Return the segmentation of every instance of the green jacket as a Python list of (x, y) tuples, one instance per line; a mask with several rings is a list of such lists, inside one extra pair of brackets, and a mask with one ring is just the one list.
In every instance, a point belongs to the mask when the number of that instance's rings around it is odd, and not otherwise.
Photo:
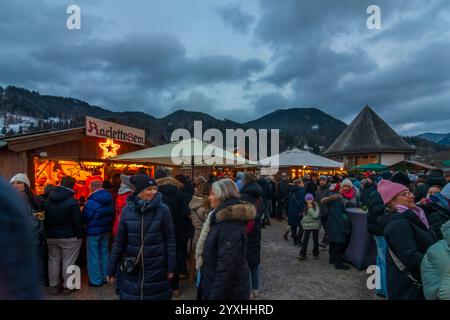
[(424, 294), (427, 300), (450, 300), (450, 221), (447, 221), (441, 228), (443, 238), (428, 249), (421, 263), (421, 271)]
[(302, 220), (302, 226), (304, 230), (319, 230), (321, 225), (320, 214), (320, 208), (318, 204), (316, 204), (316, 208), (315, 209), (311, 208), (307, 209), (306, 213)]

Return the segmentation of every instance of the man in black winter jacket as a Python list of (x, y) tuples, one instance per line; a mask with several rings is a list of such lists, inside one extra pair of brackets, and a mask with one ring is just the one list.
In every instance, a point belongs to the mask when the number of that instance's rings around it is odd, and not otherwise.
[[(67, 268), (76, 263), (81, 247), (83, 235), (82, 216), (78, 202), (75, 200), (73, 188), (76, 180), (68, 176), (61, 179), (61, 186), (56, 187), (50, 192), (48, 197), (43, 206), (45, 213), (45, 218), (44, 222), (49, 254), (49, 284), (54, 294), (58, 294), (61, 290), (60, 284), (61, 270), (61, 262), (62, 264), (62, 274), (64, 281), (63, 285), (67, 290), (67, 281), (68, 277)], [(73, 290), (68, 291), (73, 293)]]
[(262, 226), (264, 229), (265, 225), (271, 225), (270, 220), (269, 205), (269, 201), (270, 185), (268, 181), (265, 177), (259, 177), (258, 181), (257, 179), (257, 184), (261, 187), (262, 191), (262, 202), (263, 200), (262, 207), (263, 216), (262, 219)]
[(180, 295), (179, 286), (180, 274), (186, 271), (187, 255), (185, 243), (188, 236), (191, 230), (192, 224), (189, 216), (190, 212), (185, 194), (180, 190), (183, 186), (183, 184), (174, 178), (168, 176), (167, 172), (159, 168), (155, 173), (155, 178), (158, 185), (158, 189), (162, 196), (162, 202), (169, 207), (170, 211), (171, 211), (174, 228), (176, 245), (177, 265), (172, 284), (173, 296), (176, 297)]
[(287, 175), (286, 173), (282, 173), (281, 178), (278, 182), (277, 191), (276, 196), (277, 194), (277, 220), (281, 221), (283, 218), (283, 211), (288, 209), (287, 208), (287, 203), (289, 196), (287, 179)]

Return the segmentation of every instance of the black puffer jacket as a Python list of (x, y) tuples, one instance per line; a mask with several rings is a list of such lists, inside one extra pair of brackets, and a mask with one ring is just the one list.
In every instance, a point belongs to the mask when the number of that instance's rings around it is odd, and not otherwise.
[(441, 226), (445, 223), (450, 219), (450, 211), (447, 209), (435, 203), (428, 203), (420, 206), (424, 211), (426, 213), (427, 219), (430, 225), (431, 230), (436, 234), (438, 240), (442, 240), (443, 236), (441, 230)]
[(372, 184), (370, 185), (365, 185), (361, 192), (360, 201), (361, 205), (369, 206), (370, 195), (372, 194), (372, 192), (377, 190), (376, 185)]
[(246, 223), (250, 220), (255, 219), (256, 213), (253, 205), (239, 203), (239, 200), (235, 199), (225, 202), (211, 214), (211, 228), (207, 236), (204, 244), (203, 259), (203, 264), (201, 270), (201, 286), (202, 298), (206, 300), (249, 300), (249, 270), (247, 260), (247, 246)]
[(262, 194), (263, 200), (267, 200), (269, 199), (270, 187), (269, 182), (264, 178), (260, 178), (259, 180), (258, 178), (257, 184), (261, 187), (262, 191)]
[(287, 180), (279, 180), (278, 182), (276, 195), (277, 199), (287, 201), (289, 196)]
[(321, 202), (322, 204), (326, 204), (328, 208), (328, 218), (326, 227), (328, 233), (328, 237), (331, 242), (340, 243), (345, 243), (348, 241), (351, 230), (351, 222), (346, 211), (345, 205), (343, 203), (341, 194), (331, 192), (329, 196), (322, 199)]
[(73, 191), (64, 187), (58, 186), (53, 189), (49, 194), (48, 198), (43, 205), (43, 209), (45, 212), (45, 218), (44, 222), (46, 235), (48, 239), (64, 239), (76, 237), (81, 239), (83, 236), (83, 230), (82, 223), (83, 219), (78, 202), (73, 197), (74, 193)]
[(368, 203), (367, 224), (367, 230), (370, 234), (379, 236), (383, 235), (382, 227), (380, 224), (379, 220), (384, 216), (385, 212), (385, 206), (381, 197), (376, 188), (369, 195)]
[(141, 203), (134, 194), (129, 197), (127, 205), (123, 209), (117, 235), (113, 247), (108, 272), (110, 276), (115, 275), (117, 266), (121, 263), (123, 256), (137, 257), (142, 243), (144, 243), (140, 272), (135, 275), (121, 274), (119, 285), (120, 297), (123, 300), (165, 300), (171, 297), (171, 289), (167, 274), (175, 271), (176, 263), (175, 237), (173, 227), (172, 218), (168, 207), (162, 203), (162, 195), (158, 192), (154, 199), (149, 202), (144, 210)]
[(159, 191), (162, 195), (162, 202), (168, 206), (172, 215), (172, 219), (173, 221), (175, 234), (178, 239), (180, 235), (186, 235), (191, 232), (192, 224), (188, 214), (190, 214), (189, 203), (191, 196), (188, 197), (188, 194), (181, 191), (182, 184), (175, 179), (171, 177), (166, 177), (157, 180), (158, 188)]
[[(435, 236), (427, 228), (414, 212), (410, 210), (400, 213), (387, 211), (380, 221), (382, 227), (383, 233), (389, 248), (417, 281), (421, 282), (421, 272), (420, 267), (422, 259), (428, 248), (436, 242)], [(413, 285), (413, 281), (403, 272), (397, 267), (389, 251), (387, 254), (387, 291), (389, 300), (424, 300), (422, 289)]]
[(317, 189), (317, 184), (313, 182), (315, 181), (310, 180), (306, 183), (305, 187), (305, 191), (307, 195), (308, 193), (312, 194), (314, 197), (315, 199), (316, 195)]
[(253, 204), (256, 210), (256, 217), (254, 221), (253, 227), (248, 235), (247, 254), (247, 258), (249, 267), (254, 267), (260, 264), (261, 238), (261, 229), (263, 212), (262, 205), (262, 189), (257, 183), (253, 182), (243, 186), (240, 192), (241, 198), (242, 201)]
[(323, 221), (326, 221), (328, 215), (328, 211), (327, 205), (321, 204), (321, 199), (326, 197), (329, 195), (330, 191), (330, 186), (331, 185), (327, 184), (323, 186), (320, 186), (319, 184), (317, 191), (315, 199), (318, 204), (319, 204), (320, 208), (320, 215)]

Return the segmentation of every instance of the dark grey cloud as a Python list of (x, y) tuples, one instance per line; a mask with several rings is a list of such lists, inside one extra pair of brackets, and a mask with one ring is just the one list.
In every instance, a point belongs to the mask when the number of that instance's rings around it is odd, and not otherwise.
[(263, 115), (274, 111), (277, 109), (285, 108), (289, 105), (289, 101), (284, 95), (277, 93), (270, 93), (261, 96), (256, 99), (255, 106), (255, 111), (254, 109), (255, 116), (259, 115)]
[[(199, 85), (213, 85), (243, 81), (253, 74), (264, 70), (265, 64), (259, 58), (241, 59), (229, 55), (221, 54), (187, 55), (187, 49), (177, 36), (165, 33), (145, 32), (120, 35), (109, 34), (100, 38), (94, 31), (113, 23), (101, 17), (95, 22), (96, 16), (89, 14), (86, 6), (82, 5), (82, 31), (68, 31), (65, 25), (67, 16), (65, 3), (33, 3), (24, 11), (25, 3), (8, 1), (0, 14), (0, 34), (5, 36), (0, 38), (0, 46), (5, 49), (0, 54), (0, 85), (18, 85), (50, 94), (73, 96), (101, 106), (117, 110), (131, 109), (136, 110), (143, 109), (150, 113), (162, 116), (169, 112), (177, 103), (185, 102), (186, 106), (192, 108), (196, 105), (202, 110), (210, 101), (205, 97), (202, 102), (197, 92), (191, 89)], [(177, 100), (176, 92), (192, 91), (186, 100)]]
[[(446, 1), (438, 0), (425, 3), (418, 1), (304, 1), (290, 0), (279, 2), (261, 0), (262, 16), (256, 28), (256, 36), (258, 40), (271, 46), (273, 53), (269, 66), (273, 66), (271, 73), (259, 79), (265, 83), (269, 83), (280, 89), (290, 88), (291, 93), (287, 96), (277, 95), (271, 96), (274, 105), (287, 103), (293, 106), (316, 106), (341, 119), (352, 119), (367, 102), (401, 132), (409, 133), (409, 128), (419, 129), (434, 123), (442, 128), (442, 121), (438, 123), (440, 117), (450, 117), (450, 95), (441, 94), (450, 90), (449, 64), (445, 62), (450, 53), (449, 46), (450, 7)], [(366, 26), (367, 8), (371, 3), (381, 7), (382, 30), (368, 30)], [(436, 110), (436, 115), (430, 115), (431, 110)]]
[[(143, 110), (157, 116), (164, 116), (178, 108), (207, 112), (217, 117), (241, 121), (251, 120), (281, 107), (316, 107), (342, 120), (349, 122), (366, 103), (404, 134), (427, 131), (449, 131), (450, 120), (450, 65), (447, 60), (450, 55), (450, 8), (447, 0), (328, 0), (314, 1), (306, 0), (258, 0), (258, 6), (229, 4), (218, 6), (206, 0), (201, 0), (188, 7), (183, 0), (153, 2), (138, 0), (131, 6), (117, 0), (111, 2), (82, 0), (76, 2), (82, 7), (82, 31), (69, 31), (66, 27), (66, 7), (74, 2), (69, 0), (47, 0), (43, 1), (3, 0), (0, 11), (0, 85), (16, 85), (50, 94), (71, 96), (114, 110)], [(373, 4), (381, 6), (382, 30), (371, 30), (366, 27), (367, 7)], [(144, 10), (149, 15), (141, 21)]]
[(178, 100), (173, 103), (172, 111), (181, 109), (186, 110), (194, 111), (205, 110), (212, 110), (218, 105), (218, 101), (205, 95), (203, 92), (194, 90), (190, 92), (187, 98)]
[(254, 20), (253, 16), (243, 11), (239, 6), (229, 4), (224, 6), (216, 8), (217, 12), (222, 19), (225, 24), (235, 31), (241, 33), (247, 33), (250, 27)]

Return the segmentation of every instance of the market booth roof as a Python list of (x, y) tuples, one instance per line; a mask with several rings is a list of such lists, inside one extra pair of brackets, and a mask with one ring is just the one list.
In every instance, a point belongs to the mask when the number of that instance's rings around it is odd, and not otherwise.
[(437, 169), (437, 167), (432, 166), (418, 161), (408, 160), (404, 160), (390, 166), (390, 169), (398, 171), (401, 170), (430, 170)]
[(290, 167), (301, 166), (323, 168), (334, 168), (338, 169), (343, 167), (343, 163), (337, 162), (321, 156), (311, 153), (307, 151), (294, 148), (295, 149), (288, 150), (279, 154), (277, 159), (277, 155), (266, 158), (259, 161), (262, 166), (274, 165), (278, 161), (280, 167)]
[(368, 164), (357, 166), (352, 168), (352, 170), (365, 171), (371, 171), (380, 172), (388, 169), (388, 166), (381, 164), (374, 163), (370, 163)]
[(194, 138), (191, 138), (154, 147), (128, 153), (112, 158), (112, 160), (118, 160), (140, 162), (148, 162), (161, 165), (174, 166), (191, 166), (192, 158), (194, 161), (194, 166), (244, 166), (257, 166), (258, 163), (244, 158), (227, 151), (219, 147)]

